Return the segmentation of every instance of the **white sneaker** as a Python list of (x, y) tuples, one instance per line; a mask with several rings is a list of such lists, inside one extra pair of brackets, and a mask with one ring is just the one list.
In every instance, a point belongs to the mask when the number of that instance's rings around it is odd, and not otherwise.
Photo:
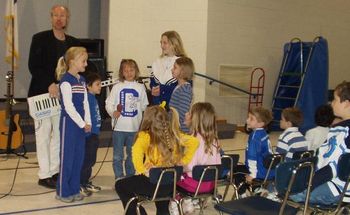
[(171, 200), (169, 203), (169, 211), (170, 215), (179, 215), (179, 211), (177, 205), (175, 201)]
[(282, 201), (278, 198), (277, 193), (278, 192), (271, 192), (273, 193), (268, 193), (268, 196), (267, 194), (266, 198), (276, 202), (280, 202)]
[(189, 214), (193, 213), (195, 209), (193, 203), (192, 204), (192, 199), (185, 199), (184, 201), (183, 199), (182, 206), (184, 214)]

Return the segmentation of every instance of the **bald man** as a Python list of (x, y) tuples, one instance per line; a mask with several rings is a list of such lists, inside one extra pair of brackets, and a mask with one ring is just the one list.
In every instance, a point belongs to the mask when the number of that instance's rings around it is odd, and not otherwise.
[[(33, 35), (30, 49), (28, 67), (32, 76), (28, 93), (28, 97), (49, 93), (51, 97), (58, 97), (59, 90), (57, 84), (58, 82), (55, 76), (55, 71), (58, 60), (66, 51), (70, 47), (79, 45), (79, 41), (66, 33), (70, 14), (68, 8), (62, 5), (56, 5), (51, 8), (50, 14), (52, 27), (52, 30), (43, 31)], [(56, 189), (56, 183), (59, 172), (59, 150), (60, 146), (59, 135), (59, 123), (60, 115), (50, 117), (40, 120), (34, 120), (36, 141), (36, 145), (37, 157), (39, 165), (39, 179), (38, 184), (51, 189)]]

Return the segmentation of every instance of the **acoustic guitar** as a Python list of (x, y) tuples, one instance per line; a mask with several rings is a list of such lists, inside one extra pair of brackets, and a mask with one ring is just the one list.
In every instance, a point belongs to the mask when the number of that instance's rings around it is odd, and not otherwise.
[(23, 136), (21, 128), (19, 125), (20, 118), (19, 114), (17, 114), (13, 115), (12, 109), (13, 97), (13, 93), (11, 93), (13, 77), (13, 71), (9, 71), (6, 76), (7, 86), (6, 105), (6, 109), (4, 110), (0, 110), (0, 149), (4, 150), (8, 153), (9, 153), (21, 146), (23, 142)]

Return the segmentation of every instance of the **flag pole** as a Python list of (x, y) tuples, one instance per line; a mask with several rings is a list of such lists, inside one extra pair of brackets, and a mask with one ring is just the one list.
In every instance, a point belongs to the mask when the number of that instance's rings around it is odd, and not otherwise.
[(11, 71), (10, 71), (12, 76), (11, 79), (11, 88), (10, 95), (7, 96), (11, 97), (9, 99), (11, 105), (13, 105), (17, 103), (17, 102), (14, 98), (14, 85), (15, 67), (15, 31), (15, 18), (12, 13), (11, 17), (11, 29), (12, 33), (11, 38), (12, 42), (11, 47), (12, 48), (11, 55)]
[[(15, 35), (13, 34), (15, 34), (14, 30), (15, 32), (15, 27), (14, 22), (15, 22), (14, 18), (15, 18), (12, 14), (11, 19), (12, 35), (12, 52), (11, 56), (12, 60), (11, 61), (12, 77), (12, 84), (11, 82), (12, 86), (11, 93), (12, 99), (15, 99), (13, 98), (14, 96), (14, 79), (15, 63)], [(16, 103), (14, 102), (16, 101), (12, 100), (13, 103)]]

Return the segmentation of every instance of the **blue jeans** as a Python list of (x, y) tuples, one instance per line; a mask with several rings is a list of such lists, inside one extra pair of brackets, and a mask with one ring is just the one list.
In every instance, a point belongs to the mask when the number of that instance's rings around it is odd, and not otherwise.
[(113, 168), (115, 176), (116, 179), (125, 176), (124, 173), (123, 169), (124, 151), (124, 146), (126, 146), (126, 153), (127, 155), (125, 163), (125, 168), (126, 176), (129, 176), (134, 175), (135, 171), (132, 161), (132, 147), (134, 143), (136, 132), (131, 132), (113, 131)]
[[(334, 196), (329, 187), (327, 183), (325, 183), (317, 187), (311, 192), (310, 193), (310, 201), (309, 199), (310, 204), (315, 204), (330, 205), (338, 203), (340, 197), (339, 195), (335, 196)], [(306, 194), (307, 191), (306, 190), (302, 192), (294, 195), (291, 195), (289, 198), (294, 201), (297, 202), (305, 202)]]

